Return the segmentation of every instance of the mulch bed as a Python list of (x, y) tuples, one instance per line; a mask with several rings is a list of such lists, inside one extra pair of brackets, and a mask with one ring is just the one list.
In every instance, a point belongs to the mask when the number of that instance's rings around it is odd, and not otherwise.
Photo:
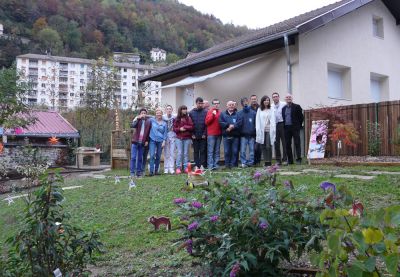
[(315, 159), (311, 160), (311, 165), (327, 165), (348, 166), (366, 165), (373, 166), (400, 166), (400, 156), (380, 156), (376, 157), (368, 156), (342, 156), (340, 157), (335, 157), (320, 159)]

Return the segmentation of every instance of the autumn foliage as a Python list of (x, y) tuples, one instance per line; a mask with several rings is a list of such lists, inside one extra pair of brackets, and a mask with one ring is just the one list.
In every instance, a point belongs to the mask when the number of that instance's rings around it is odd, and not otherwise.
[(340, 140), (341, 141), (347, 146), (356, 147), (359, 140), (359, 133), (355, 128), (353, 124), (354, 123), (335, 123), (337, 124), (333, 124), (333, 129), (330, 135), (329, 136), (332, 141), (336, 142)]

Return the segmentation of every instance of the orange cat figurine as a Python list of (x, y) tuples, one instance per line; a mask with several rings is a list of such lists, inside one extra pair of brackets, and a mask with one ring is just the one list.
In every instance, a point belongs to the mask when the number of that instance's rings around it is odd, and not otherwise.
[(167, 217), (163, 217), (163, 216), (158, 218), (154, 216), (148, 218), (148, 222), (149, 222), (154, 225), (155, 229), (155, 230), (159, 230), (160, 225), (166, 225), (166, 229), (167, 231), (171, 230), (171, 223), (169, 218)]

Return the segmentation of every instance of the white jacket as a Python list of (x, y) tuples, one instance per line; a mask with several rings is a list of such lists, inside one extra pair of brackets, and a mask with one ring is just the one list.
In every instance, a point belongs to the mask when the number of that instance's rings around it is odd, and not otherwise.
[(260, 144), (264, 144), (265, 123), (268, 117), (270, 121), (270, 133), (269, 131), (270, 137), (271, 145), (273, 145), (275, 141), (276, 129), (275, 116), (274, 112), (272, 108), (268, 109), (264, 109), (262, 112), (260, 108), (258, 108), (256, 118), (256, 142)]

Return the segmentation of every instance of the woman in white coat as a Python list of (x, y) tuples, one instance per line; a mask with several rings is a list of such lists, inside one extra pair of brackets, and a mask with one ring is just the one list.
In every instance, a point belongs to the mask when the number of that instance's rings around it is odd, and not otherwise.
[(271, 102), (269, 96), (263, 96), (261, 99), (259, 109), (258, 107), (256, 118), (256, 143), (258, 143), (262, 151), (265, 162), (264, 166), (270, 166), (272, 161), (272, 146), (275, 141), (276, 129), (275, 116), (273, 111), (271, 108)]

